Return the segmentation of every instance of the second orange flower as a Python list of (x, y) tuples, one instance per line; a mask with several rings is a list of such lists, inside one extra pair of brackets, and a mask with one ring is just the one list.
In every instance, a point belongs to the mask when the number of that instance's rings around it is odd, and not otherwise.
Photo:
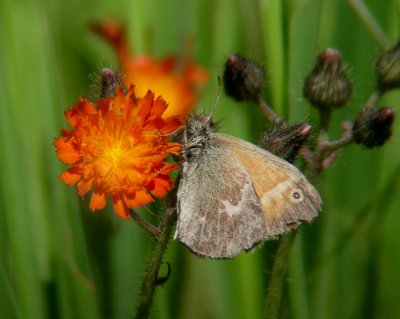
[(98, 34), (104, 38), (112, 45), (118, 56), (124, 73), (124, 83), (128, 86), (134, 83), (138, 95), (144, 95), (149, 88), (154, 92), (156, 96), (161, 95), (170, 104), (162, 117), (177, 116), (183, 121), (192, 113), (197, 99), (197, 89), (207, 81), (207, 73), (201, 68), (186, 58), (178, 58), (172, 55), (159, 60), (147, 54), (143, 55), (132, 55), (130, 51), (122, 24), (115, 20), (110, 20), (103, 23), (92, 25), (92, 29)]

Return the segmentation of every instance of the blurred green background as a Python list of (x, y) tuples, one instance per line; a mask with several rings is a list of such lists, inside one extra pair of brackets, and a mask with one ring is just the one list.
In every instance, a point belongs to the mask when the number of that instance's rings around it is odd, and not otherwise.
[[(340, 120), (353, 119), (374, 88), (373, 62), (387, 44), (392, 45), (398, 41), (400, 28), (400, 1), (290, 0), (208, 0), (66, 1), (0, 0), (0, 318), (129, 318), (133, 315), (146, 260), (151, 248), (151, 238), (132, 222), (119, 220), (110, 207), (104, 213), (89, 213), (87, 201), (76, 196), (76, 190), (58, 181), (58, 175), (66, 168), (57, 160), (52, 140), (66, 124), (63, 111), (74, 104), (80, 95), (94, 97), (93, 77), (101, 67), (118, 67), (116, 57), (108, 45), (89, 31), (87, 24), (113, 16), (126, 23), (132, 47), (137, 53), (150, 52), (159, 57), (181, 50), (186, 40), (192, 41), (192, 56), (211, 74), (209, 83), (201, 95), (197, 110), (211, 109), (218, 91), (217, 76), (222, 74), (225, 59), (231, 52), (239, 52), (260, 62), (266, 67), (267, 83), (264, 96), (276, 110), (291, 122), (307, 121), (316, 127), (317, 118), (302, 95), (302, 81), (311, 69), (318, 53), (327, 47), (339, 49), (349, 68), (353, 84), (353, 95), (348, 106), (335, 112), (331, 130), (331, 139), (340, 137)], [(396, 121), (392, 139), (383, 148), (371, 151), (352, 145), (341, 152), (336, 164), (317, 181), (324, 201), (324, 210), (314, 224), (302, 226), (290, 259), (289, 272), (282, 303), (281, 318), (400, 318), (400, 195), (400, 121)], [(212, 261), (193, 256), (179, 243), (171, 241), (165, 260), (171, 264), (172, 272), (169, 281), (157, 290), (151, 318), (262, 318), (266, 285), (276, 242), (268, 242), (253, 252), (241, 255), (234, 260)], [(256, 142), (267, 126), (259, 110), (249, 104), (237, 104), (223, 94), (213, 117), (222, 121), (222, 130)], [(379, 104), (400, 109), (400, 93), (391, 91)], [(157, 212), (154, 207), (140, 211), (149, 220)], [(161, 273), (168, 271), (163, 265)]]

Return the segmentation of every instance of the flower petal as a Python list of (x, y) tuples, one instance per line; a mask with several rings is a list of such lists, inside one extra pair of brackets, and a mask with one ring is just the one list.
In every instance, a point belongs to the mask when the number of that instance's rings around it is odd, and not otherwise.
[(160, 175), (154, 179), (150, 184), (149, 188), (151, 189), (151, 193), (155, 196), (160, 198), (164, 197), (167, 193), (172, 187), (172, 182), (171, 177), (167, 176)]
[(88, 101), (87, 99), (83, 98), (81, 98), (73, 107), (65, 112), (65, 116), (70, 125), (75, 128), (83, 121), (86, 121), (88, 116), (92, 114), (96, 114), (96, 109), (93, 104)]
[(73, 144), (73, 140), (69, 138), (63, 137), (65, 138), (58, 138), (54, 139), (54, 144), (57, 150), (57, 155), (60, 160), (61, 161), (66, 164), (73, 164), (78, 161), (80, 157), (78, 152), (75, 148)]
[(92, 211), (99, 210), (104, 208), (106, 204), (106, 195), (104, 192), (100, 192), (94, 191), (91, 197), (89, 206)]
[(114, 195), (113, 198), (113, 205), (114, 209), (119, 217), (123, 219), (128, 219), (130, 218), (129, 209), (123, 200), (122, 196), (120, 195)]
[(139, 99), (138, 104), (137, 114), (141, 120), (141, 123), (145, 123), (147, 120), (153, 106), (154, 100), (154, 94), (152, 91), (148, 90), (146, 94), (143, 98)]
[(77, 186), (78, 194), (82, 196), (83, 196), (92, 188), (94, 180), (92, 178), (88, 180), (81, 179), (78, 183)]
[(153, 107), (151, 111), (153, 117), (160, 117), (168, 107), (168, 103), (160, 96), (158, 96), (154, 103)]
[(152, 197), (149, 195), (145, 189), (140, 189), (142, 190), (138, 190), (135, 192), (123, 194), (123, 199), (125, 203), (128, 207), (133, 208), (139, 207), (147, 204), (153, 201)]
[(164, 120), (164, 125), (160, 128), (160, 132), (163, 134), (168, 134), (172, 133), (176, 131), (183, 126), (182, 121), (179, 119), (175, 117), (171, 117), (173, 118), (168, 118)]
[(62, 173), (59, 177), (61, 180), (69, 186), (71, 186), (78, 182), (80, 180), (81, 176), (81, 174), (75, 173), (73, 168)]

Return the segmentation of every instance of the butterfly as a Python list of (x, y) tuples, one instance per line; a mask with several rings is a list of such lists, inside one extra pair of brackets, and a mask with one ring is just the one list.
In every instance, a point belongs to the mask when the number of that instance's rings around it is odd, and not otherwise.
[(251, 143), (239, 138), (217, 132), (209, 116), (204, 113), (190, 117), (185, 129), (183, 155), (185, 159), (182, 165), (181, 176), (177, 192), (177, 207), (178, 219), (174, 238), (186, 245), (193, 252), (198, 255), (211, 258), (233, 258), (241, 252), (250, 250), (259, 243), (276, 237), (298, 227), (302, 221), (311, 222), (321, 210), (322, 202), (317, 190), (296, 167), (283, 159)]

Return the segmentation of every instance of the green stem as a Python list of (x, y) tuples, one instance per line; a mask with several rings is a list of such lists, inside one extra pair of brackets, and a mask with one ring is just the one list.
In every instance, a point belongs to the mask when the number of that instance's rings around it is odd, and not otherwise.
[(377, 89), (371, 95), (367, 101), (364, 106), (365, 110), (367, 108), (372, 108), (376, 107), (377, 104), (382, 94), (382, 92), (381, 91)]
[(331, 110), (329, 109), (324, 109), (320, 111), (320, 123), (319, 142), (324, 141), (328, 140), (327, 139), (329, 124), (331, 117)]
[(139, 304), (134, 318), (139, 319), (149, 318), (150, 309), (152, 304), (156, 286), (158, 285), (160, 281), (158, 276), (163, 257), (166, 251), (171, 233), (176, 220), (176, 208), (173, 206), (166, 209), (162, 217), (159, 236), (154, 238), (155, 242), (146, 268), (146, 272), (142, 282), (139, 298)]
[(284, 2), (279, 0), (262, 0), (258, 2), (260, 6), (260, 13), (262, 20), (262, 27), (266, 61), (268, 61), (267, 67), (270, 77), (274, 81), (269, 81), (271, 97), (271, 103), (278, 114), (285, 114), (286, 80), (286, 65), (285, 61), (287, 49), (285, 46), (284, 23), (283, 18)]
[(297, 231), (292, 231), (286, 235), (280, 240), (278, 248), (274, 258), (274, 261), (268, 287), (264, 312), (264, 319), (274, 319), (278, 318), (279, 314), (280, 307), (283, 287), (285, 280), (287, 271), (289, 255), (295, 239)]
[(153, 238), (157, 238), (159, 236), (161, 229), (156, 227), (150, 223), (141, 216), (133, 209), (131, 209), (130, 212), (130, 214), (133, 220), (144, 230), (150, 234)]
[(312, 162), (310, 164), (307, 169), (307, 175), (311, 182), (314, 182), (319, 175), (321, 174), (322, 170), (322, 163), (324, 159), (323, 154), (324, 156), (324, 150), (328, 141), (328, 132), (329, 124), (331, 117), (331, 110), (327, 109), (320, 110), (320, 123), (318, 140), (317, 145), (314, 151), (314, 154), (312, 158)]
[(352, 7), (355, 12), (360, 18), (364, 23), (367, 28), (371, 34), (375, 39), (382, 49), (387, 49), (390, 43), (382, 29), (367, 7), (363, 1), (359, 0), (347, 0)]

